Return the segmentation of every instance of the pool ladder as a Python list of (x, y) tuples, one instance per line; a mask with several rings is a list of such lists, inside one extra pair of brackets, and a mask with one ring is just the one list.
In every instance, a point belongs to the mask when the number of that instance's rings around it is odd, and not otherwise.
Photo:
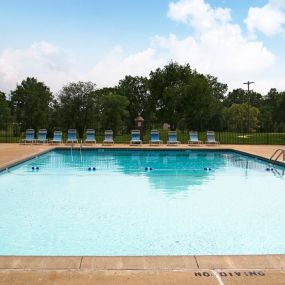
[[(80, 157), (81, 163), (83, 159), (82, 156), (82, 139), (80, 142), (79, 153), (80, 151)], [(71, 158), (73, 162), (73, 155), (74, 143), (73, 141), (70, 148), (71, 152)]]
[(285, 161), (285, 149), (277, 149), (270, 158), (270, 160), (272, 160), (277, 161), (283, 154), (283, 161)]
[(81, 162), (83, 161), (82, 154), (82, 139), (80, 142), (80, 149), (79, 147), (80, 152), (80, 156)]

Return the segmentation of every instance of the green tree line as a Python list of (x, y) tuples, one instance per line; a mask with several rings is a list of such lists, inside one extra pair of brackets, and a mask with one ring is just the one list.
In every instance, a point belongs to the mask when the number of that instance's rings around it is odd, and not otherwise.
[(220, 82), (216, 77), (199, 73), (188, 65), (180, 65), (171, 61), (168, 65), (150, 72), (149, 77), (133, 76), (127, 76), (119, 81), (118, 85), (111, 88), (97, 88), (96, 84), (91, 82), (75, 82), (67, 84), (57, 94), (53, 94), (50, 89), (45, 83), (29, 77), (24, 80), (9, 94), (0, 93), (0, 129), (9, 122), (20, 124), (22, 130), (29, 128), (46, 128), (52, 131), (56, 129), (66, 130), (70, 128), (76, 128), (81, 135), (88, 128), (94, 128), (99, 131), (106, 129), (111, 129), (116, 133), (129, 131), (134, 128), (134, 119), (140, 113), (145, 120), (145, 127), (148, 129), (161, 126), (165, 123), (169, 124), (172, 129), (204, 131), (208, 129), (219, 131), (236, 131), (240, 132), (273, 131), (285, 131), (285, 92), (279, 92), (273, 88), (266, 94), (260, 94), (252, 91), (248, 93), (242, 89), (236, 89), (228, 93), (228, 85)]

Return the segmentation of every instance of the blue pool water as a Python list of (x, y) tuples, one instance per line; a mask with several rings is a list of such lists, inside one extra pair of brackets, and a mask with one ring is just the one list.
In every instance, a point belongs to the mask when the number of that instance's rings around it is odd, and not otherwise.
[[(284, 167), (271, 165), (265, 161), (228, 151), (160, 151), (86, 150), (81, 153), (77, 150), (59, 150), (50, 152), (12, 168), (7, 172), (0, 173), (0, 255), (182, 255), (215, 254), (266, 254), (285, 253), (285, 184)], [(89, 167), (96, 167), (95, 171), (88, 171)], [(152, 170), (145, 171), (146, 166)], [(39, 170), (31, 169), (38, 166)]]

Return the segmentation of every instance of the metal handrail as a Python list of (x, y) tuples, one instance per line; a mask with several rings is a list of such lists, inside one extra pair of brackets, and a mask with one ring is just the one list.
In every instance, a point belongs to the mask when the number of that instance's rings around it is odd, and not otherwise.
[(270, 160), (273, 160), (274, 156), (278, 155), (277, 156), (274, 160), (277, 161), (283, 153), (283, 161), (285, 161), (285, 149), (277, 149), (270, 158)]
[(82, 138), (80, 141), (80, 155), (81, 163), (83, 161), (82, 152)]

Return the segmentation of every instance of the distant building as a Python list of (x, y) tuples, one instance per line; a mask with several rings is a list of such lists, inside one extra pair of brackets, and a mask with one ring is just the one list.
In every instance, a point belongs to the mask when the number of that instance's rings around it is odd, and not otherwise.
[(170, 124), (166, 123), (164, 123), (162, 127), (164, 131), (165, 130), (169, 130), (170, 128)]

